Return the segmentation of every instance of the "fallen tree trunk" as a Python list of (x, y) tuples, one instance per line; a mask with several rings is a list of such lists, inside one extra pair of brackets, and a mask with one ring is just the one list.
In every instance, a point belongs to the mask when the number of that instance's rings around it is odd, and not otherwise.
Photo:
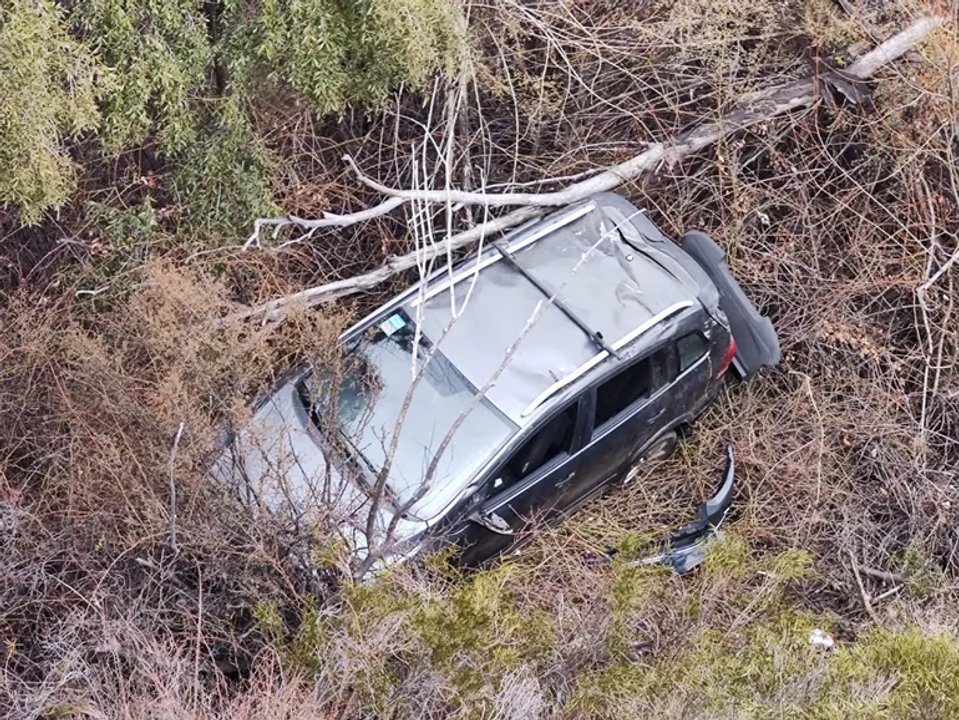
[[(488, 207), (521, 206), (503, 216), (489, 220), (432, 245), (401, 256), (390, 257), (382, 266), (368, 273), (320, 285), (221, 318), (220, 325), (258, 316), (266, 321), (279, 319), (287, 307), (311, 306), (367, 290), (398, 274), (431, 259), (519, 225), (542, 214), (550, 207), (567, 205), (600, 192), (611, 190), (630, 180), (665, 166), (670, 167), (724, 137), (794, 110), (813, 106), (817, 99), (817, 78), (812, 76), (744, 96), (739, 105), (715, 122), (702, 124), (666, 141), (649, 145), (645, 151), (624, 162), (558, 191), (545, 193), (489, 193), (452, 190), (415, 190), (390, 188), (364, 176), (348, 157), (362, 183), (389, 197), (372, 209), (349, 215), (330, 215), (314, 220), (292, 217), (259, 220), (247, 246), (257, 239), (261, 226), (272, 225), (279, 231), (283, 226), (296, 225), (309, 234), (319, 228), (335, 225), (344, 226), (386, 213), (406, 202), (468, 204)], [(924, 17), (861, 57), (843, 72), (845, 78), (868, 79), (880, 68), (902, 56), (944, 21), (939, 17)]]

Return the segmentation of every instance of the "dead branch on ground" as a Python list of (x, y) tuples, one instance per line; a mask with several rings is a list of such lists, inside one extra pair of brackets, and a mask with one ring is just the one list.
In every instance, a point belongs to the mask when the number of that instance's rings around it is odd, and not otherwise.
[[(390, 188), (366, 177), (355, 168), (361, 182), (389, 196), (387, 200), (368, 210), (346, 215), (329, 215), (310, 221), (292, 217), (257, 221), (256, 229), (246, 246), (257, 242), (260, 226), (274, 225), (274, 236), (285, 226), (298, 226), (308, 235), (317, 229), (333, 225), (345, 226), (384, 214), (406, 202), (477, 204), (484, 207), (519, 206), (517, 210), (449, 236), (444, 240), (406, 254), (389, 258), (384, 265), (368, 273), (323, 284), (228, 315), (219, 321), (220, 325), (255, 317), (268, 321), (280, 319), (286, 307), (311, 306), (364, 291), (423, 262), (464, 247), (489, 235), (507, 230), (543, 214), (544, 208), (567, 205), (601, 192), (613, 190), (626, 182), (664, 167), (672, 167), (687, 157), (732, 134), (797, 109), (812, 107), (818, 99), (816, 78), (812, 76), (744, 96), (739, 105), (715, 122), (701, 124), (672, 139), (652, 144), (643, 152), (598, 174), (551, 193), (488, 193), (451, 190), (413, 190)], [(943, 22), (943, 17), (923, 17), (861, 57), (847, 69), (847, 75), (867, 79), (882, 67), (901, 57)]]

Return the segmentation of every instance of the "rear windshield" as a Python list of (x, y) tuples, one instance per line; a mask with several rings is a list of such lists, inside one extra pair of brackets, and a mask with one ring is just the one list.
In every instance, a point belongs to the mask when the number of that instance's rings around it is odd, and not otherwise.
[(345, 376), (334, 392), (320, 393), (320, 401), (325, 394), (326, 414), (336, 424), (337, 429), (375, 474), (382, 470), (394, 442), (396, 447), (388, 475), (388, 486), (396, 504), (401, 505), (417, 494), (425, 482), (427, 470), (453, 426), (460, 423), (442, 452), (429, 488), (412, 511), (422, 516), (442, 509), (517, 428), (485, 398), (478, 397), (477, 391), (428, 340), (416, 336), (414, 322), (402, 311), (392, 315), (348, 348)]

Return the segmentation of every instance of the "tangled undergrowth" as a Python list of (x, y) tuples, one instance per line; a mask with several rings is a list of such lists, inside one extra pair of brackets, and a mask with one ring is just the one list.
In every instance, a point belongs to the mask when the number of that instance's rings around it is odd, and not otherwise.
[[(622, 189), (670, 234), (705, 228), (726, 248), (729, 265), (748, 293), (774, 319), (785, 352), (781, 367), (746, 385), (730, 387), (672, 459), (558, 528), (544, 530), (524, 553), (489, 571), (463, 575), (436, 558), (357, 585), (337, 575), (341, 550), (322, 530), (301, 534), (241, 507), (204, 473), (223, 433), (248, 415), (250, 403), (294, 362), (328, 355), (341, 328), (397, 288), (389, 285), (350, 305), (292, 313), (282, 325), (215, 325), (230, 311), (315, 283), (365, 271), (413, 246), (403, 213), (304, 239), (282, 233), (261, 250), (241, 250), (249, 226), (229, 227), (229, 212), (191, 219), (217, 240), (180, 232), (183, 187), (212, 207), (231, 193), (302, 215), (367, 207), (375, 197), (358, 187), (339, 158), (347, 150), (368, 174), (402, 187), (453, 168), (454, 184), (519, 184), (593, 171), (732, 106), (742, 94), (848, 60), (852, 47), (886, 35), (926, 8), (905, 4), (701, 0), (630, 8), (604, 1), (522, 3), (510, 1), (470, 4), (471, 78), (462, 100), (458, 78), (423, 97), (400, 92), (380, 114), (321, 121), (303, 107), (261, 104), (250, 111), (262, 155), (230, 137), (251, 127), (224, 122), (221, 143), (193, 148), (199, 160), (177, 176), (180, 190), (167, 192), (168, 170), (149, 152), (120, 156), (111, 170), (77, 157), (80, 194), (69, 209), (31, 229), (2, 227), (0, 335), (0, 713), (13, 718), (353, 718), (368, 717), (959, 718), (959, 346), (956, 269), (944, 269), (959, 249), (957, 42), (955, 17), (905, 61), (880, 73), (867, 101), (856, 105), (826, 92), (813, 109), (738, 134), (699, 156)], [(628, 566), (650, 540), (684, 522), (717, 481), (724, 443), (736, 445), (739, 488), (732, 516), (701, 571), (681, 578), (658, 568)], [(833, 651), (809, 642), (816, 628), (836, 638)], [(594, 562), (609, 545), (621, 549), (612, 565)], [(255, 195), (270, 179), (273, 197)]]

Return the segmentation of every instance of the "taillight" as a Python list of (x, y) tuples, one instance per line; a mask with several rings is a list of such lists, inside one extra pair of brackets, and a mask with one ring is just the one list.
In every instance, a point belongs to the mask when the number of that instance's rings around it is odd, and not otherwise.
[(728, 369), (735, 357), (737, 348), (735, 340), (731, 335), (730, 337), (730, 343), (723, 357), (720, 362), (718, 371), (717, 378), (722, 377)]

